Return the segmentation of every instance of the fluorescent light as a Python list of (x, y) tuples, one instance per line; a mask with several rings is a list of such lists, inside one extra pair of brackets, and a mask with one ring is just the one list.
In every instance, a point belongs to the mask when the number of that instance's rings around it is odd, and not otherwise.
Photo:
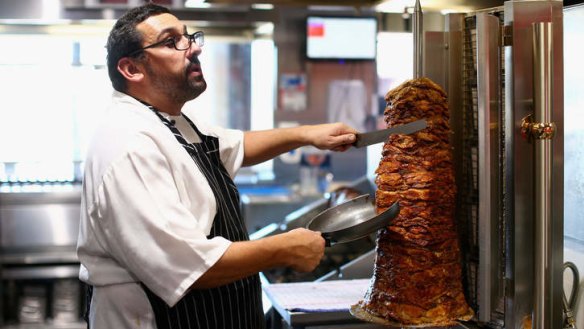
[(257, 27), (255, 32), (259, 35), (273, 35), (274, 25), (273, 23), (263, 23), (265, 24), (261, 24)]
[[(423, 12), (440, 12), (444, 14), (460, 12), (467, 12), (472, 11), (472, 6), (465, 6), (461, 5), (461, 1), (433, 0), (425, 0), (421, 2)], [(385, 0), (375, 6), (376, 12), (395, 13), (404, 14), (404, 8), (407, 8), (409, 13), (413, 13), (409, 9), (414, 7), (415, 3), (415, 0)]]
[(411, 0), (393, 0), (391, 1), (385, 1), (375, 6), (376, 11), (380, 12), (393, 13), (402, 13), (404, 12), (404, 8), (413, 7), (415, 3), (415, 1)]
[(212, 6), (204, 0), (186, 0), (184, 6), (187, 8), (208, 8)]
[(275, 7), (274, 6), (273, 4), (265, 3), (255, 3), (251, 5), (251, 8), (258, 10), (271, 10)]
[(455, 13), (462, 13), (471, 12), (472, 10), (473, 9), (469, 7), (459, 6), (457, 7), (444, 9), (440, 10), (441, 14), (444, 15)]

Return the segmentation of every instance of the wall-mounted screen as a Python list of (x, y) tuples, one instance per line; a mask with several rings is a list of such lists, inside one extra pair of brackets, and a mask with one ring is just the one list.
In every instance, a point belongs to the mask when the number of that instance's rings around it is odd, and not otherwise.
[(306, 22), (306, 55), (308, 59), (328, 59), (351, 60), (374, 60), (376, 55), (377, 20), (373, 17), (334, 17), (308, 16)]

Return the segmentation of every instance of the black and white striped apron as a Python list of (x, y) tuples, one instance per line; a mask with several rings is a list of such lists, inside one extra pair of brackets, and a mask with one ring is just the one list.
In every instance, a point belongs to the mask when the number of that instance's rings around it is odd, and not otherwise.
[[(257, 274), (217, 288), (190, 290), (174, 307), (170, 307), (143, 284), (142, 286), (147, 295), (154, 312), (157, 329), (262, 329), (266, 327), (262, 306), (261, 288), (259, 275)], [(239, 207), (239, 193), (233, 181), (221, 161), (219, 155), (219, 142), (217, 138), (203, 135), (189, 118), (183, 115), (190, 125), (201, 138), (202, 142), (189, 144), (174, 125), (150, 105), (146, 104), (172, 132), (194, 161), (197, 166), (206, 178), (214, 194), (217, 206), (217, 212), (208, 238), (221, 236), (231, 241), (243, 241), (250, 240)], [(93, 291), (93, 287), (88, 285), (86, 293), (86, 310), (84, 317), (89, 327), (89, 313)]]
[[(261, 288), (259, 275), (257, 274), (229, 284), (215, 288), (190, 290), (175, 306), (169, 307), (164, 301), (142, 285), (148, 297), (153, 309), (158, 329), (205, 329), (258, 329), (265, 328), (265, 321), (262, 306)], [(219, 154), (219, 138), (203, 135), (190, 119), (182, 114), (201, 139), (202, 143), (188, 143), (174, 125), (160, 114), (154, 107), (148, 106), (174, 134), (177, 140), (188, 153), (206, 178), (214, 194), (217, 206), (217, 212), (208, 238), (221, 236), (231, 241), (244, 241), (249, 239), (239, 205), (239, 193), (233, 181), (221, 161)]]

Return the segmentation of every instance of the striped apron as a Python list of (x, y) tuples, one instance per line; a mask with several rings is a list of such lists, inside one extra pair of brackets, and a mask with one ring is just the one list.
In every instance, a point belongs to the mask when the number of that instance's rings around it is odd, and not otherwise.
[[(158, 329), (204, 329), (258, 329), (265, 328), (265, 320), (262, 307), (262, 299), (259, 275), (256, 274), (223, 286), (209, 289), (191, 289), (174, 307), (169, 307), (165, 302), (142, 284), (153, 309)], [(173, 133), (178, 141), (188, 153), (207, 180), (214, 194), (217, 206), (217, 212), (208, 238), (221, 236), (231, 241), (247, 241), (249, 237), (241, 213), (239, 201), (239, 193), (232, 179), (223, 165), (219, 156), (219, 138), (203, 135), (190, 119), (183, 114), (184, 117), (200, 137), (203, 142), (189, 144), (174, 125), (160, 114), (154, 107), (148, 106)]]
[[(174, 306), (170, 307), (143, 284), (142, 285), (152, 307), (155, 317), (157, 329), (262, 329), (266, 327), (263, 311), (261, 289), (259, 275), (256, 274), (223, 286), (209, 289), (197, 289), (189, 290), (183, 298)], [(208, 239), (221, 236), (231, 241), (243, 241), (250, 240), (239, 207), (239, 193), (233, 181), (221, 161), (219, 155), (219, 142), (217, 138), (203, 135), (189, 118), (184, 116), (192, 128), (196, 131), (202, 142), (189, 144), (174, 125), (150, 105), (146, 104), (172, 132), (194, 161), (196, 165), (206, 178), (214, 194), (217, 206), (217, 210)], [(84, 316), (89, 328), (89, 312), (94, 288), (88, 284), (86, 294), (86, 308)]]

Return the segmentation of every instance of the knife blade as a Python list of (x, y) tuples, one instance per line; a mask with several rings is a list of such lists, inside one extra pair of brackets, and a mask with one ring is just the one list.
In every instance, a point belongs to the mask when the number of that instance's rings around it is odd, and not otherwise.
[(390, 128), (364, 133), (360, 133), (356, 134), (356, 140), (353, 144), (354, 147), (359, 148), (382, 142), (386, 141), (390, 134), (410, 134), (421, 130), (427, 127), (427, 123), (425, 119), (421, 119), (412, 122), (401, 125), (395, 126)]

